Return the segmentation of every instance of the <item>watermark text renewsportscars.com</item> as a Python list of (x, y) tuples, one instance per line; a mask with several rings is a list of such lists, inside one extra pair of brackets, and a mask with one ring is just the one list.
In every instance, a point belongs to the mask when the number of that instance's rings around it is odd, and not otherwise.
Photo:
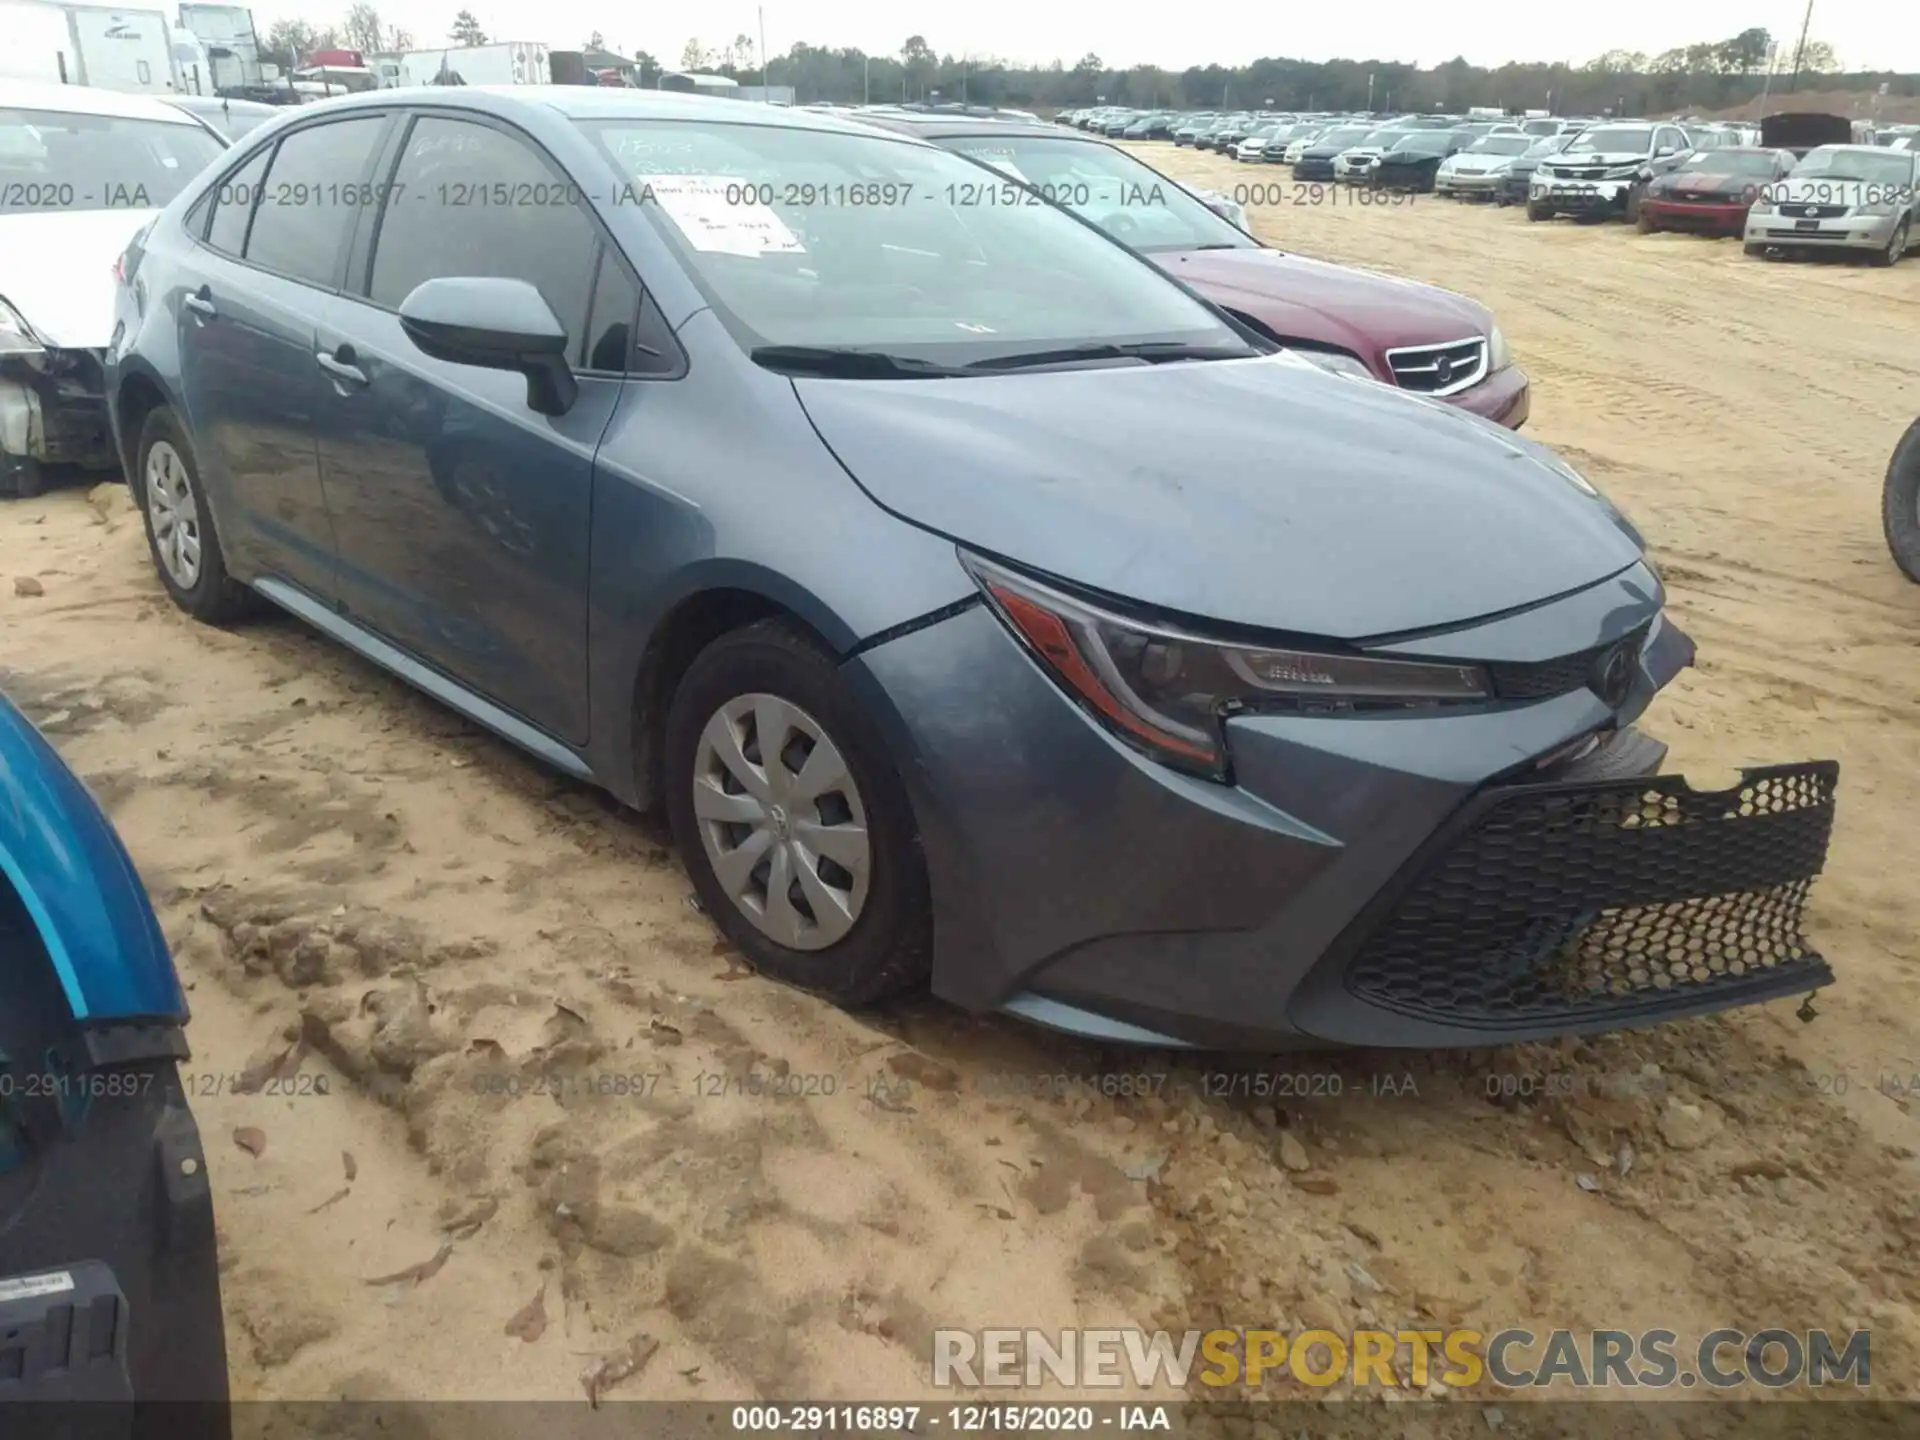
[(1128, 1329), (934, 1331), (931, 1381), (940, 1388), (1117, 1388), (1260, 1387), (1289, 1381), (1318, 1389), (1346, 1382), (1355, 1387), (1425, 1389), (1436, 1381), (1449, 1388), (1469, 1388), (1486, 1380), (1503, 1389), (1664, 1390), (1849, 1386), (1862, 1391), (1870, 1385), (1870, 1333), (1773, 1328), (1750, 1332), (1725, 1327), (1688, 1342), (1671, 1330), (1558, 1329), (1541, 1334), (1519, 1328), (1432, 1330), (1287, 1331), (1262, 1329), (1171, 1332)]

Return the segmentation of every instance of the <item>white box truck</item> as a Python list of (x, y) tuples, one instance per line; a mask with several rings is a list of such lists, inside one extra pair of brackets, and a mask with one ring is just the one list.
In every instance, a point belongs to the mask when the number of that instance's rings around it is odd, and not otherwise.
[(0, 73), (9, 77), (78, 84), (119, 91), (165, 94), (181, 90), (166, 13), (159, 10), (33, 0), (0, 0)]
[(544, 85), (552, 83), (548, 45), (535, 42), (504, 42), (468, 47), (454, 47), (408, 52), (398, 57), (397, 85)]

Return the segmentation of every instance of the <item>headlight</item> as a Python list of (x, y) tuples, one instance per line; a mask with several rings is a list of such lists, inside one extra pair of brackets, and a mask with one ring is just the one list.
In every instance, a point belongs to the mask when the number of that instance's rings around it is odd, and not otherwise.
[(1499, 327), (1495, 325), (1491, 329), (1489, 337), (1489, 372), (1496, 372), (1509, 367), (1513, 362), (1513, 355), (1507, 341)]
[(1641, 168), (1637, 165), (1630, 165), (1611, 168), (1605, 172), (1605, 178), (1611, 180), (1631, 179), (1637, 177)]
[(44, 355), (45, 347), (17, 311), (4, 301), (0, 299), (0, 355)]
[(1170, 766), (1218, 780), (1227, 776), (1222, 721), (1236, 711), (1272, 709), (1315, 714), (1336, 714), (1484, 701), (1493, 696), (1489, 676), (1478, 666), (1377, 659), (1365, 656), (1260, 648), (1220, 642), (1118, 615), (962, 551), (959, 556), (994, 610), (1059, 685), (1121, 739)]
[(1320, 350), (1309, 348), (1293, 348), (1291, 353), (1329, 372), (1371, 380), (1378, 378), (1358, 357), (1345, 352)]

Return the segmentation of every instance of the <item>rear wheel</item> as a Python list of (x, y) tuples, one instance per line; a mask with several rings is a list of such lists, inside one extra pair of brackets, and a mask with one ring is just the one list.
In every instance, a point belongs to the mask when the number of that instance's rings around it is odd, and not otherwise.
[(167, 593), (180, 608), (205, 623), (220, 625), (238, 619), (258, 608), (253, 593), (227, 574), (224, 554), (202, 486), (193, 447), (173, 410), (162, 404), (148, 413), (136, 447), (137, 489), (155, 569)]
[(1883, 522), (1886, 538), (1896, 562), (1909, 579), (1920, 584), (1920, 420), (1909, 427), (1895, 451), (1887, 473), (1883, 491)]
[(664, 771), (669, 815), (679, 850), (704, 910), (758, 971), (850, 1006), (871, 1003), (924, 981), (931, 951), (930, 885), (910, 803), (878, 730), (846, 685), (832, 656), (792, 621), (770, 619), (724, 636), (698, 655), (677, 689), (666, 720)]

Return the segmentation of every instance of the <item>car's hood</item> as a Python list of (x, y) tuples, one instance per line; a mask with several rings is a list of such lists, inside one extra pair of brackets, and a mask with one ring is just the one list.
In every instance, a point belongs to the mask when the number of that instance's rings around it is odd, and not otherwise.
[(1540, 162), (1545, 166), (1574, 169), (1601, 168), (1617, 168), (1648, 163), (1649, 157), (1643, 152), (1585, 152), (1575, 155), (1564, 153), (1548, 158)]
[(1384, 154), (1384, 147), (1374, 146), (1359, 146), (1347, 148), (1338, 152), (1340, 157), (1351, 160), (1378, 158)]
[(1370, 638), (1489, 616), (1582, 588), (1637, 562), (1642, 549), (1629, 523), (1558, 471), (1544, 448), (1451, 407), (1367, 381), (1336, 376), (1288, 354), (1247, 360), (1078, 369), (961, 379), (867, 381), (797, 378), (793, 386), (818, 432), (866, 493), (891, 512), (961, 543), (1064, 580), (1190, 617), (1342, 639)]
[(31, 212), (0, 215), (0, 297), (16, 310), (43, 341), (58, 348), (104, 349), (111, 341), (115, 297), (113, 263), (155, 212), (149, 209), (104, 209), (84, 211)]
[(1492, 315), (1475, 301), (1431, 285), (1272, 250), (1249, 249), (1161, 252), (1148, 258), (1219, 306), (1249, 315), (1281, 339), (1315, 342), (1348, 350), (1379, 366), (1385, 348), (1456, 341), (1489, 332)]
[(1773, 201), (1791, 203), (1812, 202), (1852, 205), (1867, 203), (1893, 193), (1896, 187), (1890, 185), (1875, 185), (1853, 180), (1837, 180), (1816, 175), (1802, 177), (1792, 176), (1771, 185), (1768, 192)]
[(1756, 177), (1739, 175), (1730, 170), (1691, 170), (1682, 172), (1672, 172), (1655, 178), (1648, 186), (1648, 194), (1659, 195), (1705, 193), (1739, 193), (1745, 191), (1756, 195), (1762, 184), (1778, 183), (1764, 181)]
[(1448, 159), (1443, 166), (1456, 173), (1471, 174), (1488, 173), (1495, 170), (1511, 167), (1515, 157), (1490, 155), (1469, 157), (1456, 155)]

